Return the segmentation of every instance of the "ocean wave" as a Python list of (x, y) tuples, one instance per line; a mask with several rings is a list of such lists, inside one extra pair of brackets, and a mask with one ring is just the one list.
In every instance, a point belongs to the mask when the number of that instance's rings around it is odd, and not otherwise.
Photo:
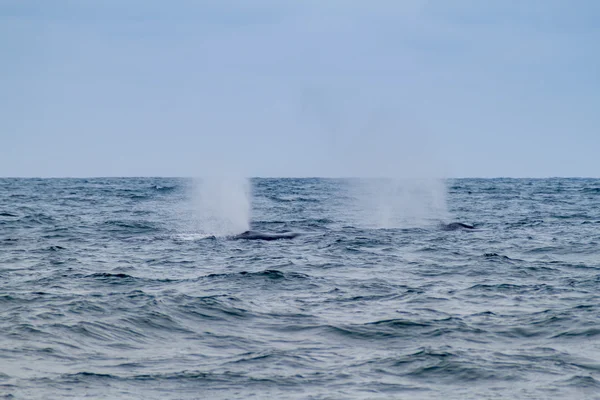
[(450, 193), (440, 193), (440, 203), (448, 204), (447, 221), (470, 222), (486, 228), (469, 234), (443, 231), (430, 225), (381, 229), (371, 223), (397, 211), (429, 221), (431, 216), (422, 209), (418, 190), (402, 192), (415, 200), (384, 203), (376, 210), (363, 210), (350, 193), (348, 180), (252, 179), (252, 202), (243, 202), (244, 213), (226, 196), (217, 201), (243, 222), (263, 232), (306, 232), (302, 239), (271, 243), (229, 240), (225, 235), (204, 235), (194, 220), (194, 199), (189, 197), (189, 180), (158, 178), (100, 178), (81, 180), (2, 180), (0, 223), (0, 355), (0, 395), (9, 394), (17, 398), (143, 398), (148, 399), (177, 398), (447, 398), (594, 398), (598, 389), (598, 320), (600, 284), (598, 256), (600, 210), (594, 202), (600, 180), (467, 179), (452, 181)]

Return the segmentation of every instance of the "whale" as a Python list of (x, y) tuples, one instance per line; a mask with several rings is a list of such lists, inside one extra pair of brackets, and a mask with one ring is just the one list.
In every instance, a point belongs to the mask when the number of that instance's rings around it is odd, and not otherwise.
[[(240, 234), (230, 237), (234, 240), (257, 240), (270, 241), (286, 239), (293, 239), (301, 235), (295, 232), (275, 233), (268, 233), (250, 230), (248, 230)], [(448, 224), (442, 223), (440, 225), (441, 229), (447, 231), (465, 230), (469, 231), (478, 229), (473, 226), (465, 223), (457, 222), (453, 222)]]
[(473, 230), (477, 229), (473, 226), (468, 224), (457, 222), (452, 222), (454, 223), (445, 224), (441, 224), (441, 228), (444, 230), (450, 231), (459, 230)]
[(249, 230), (237, 235), (232, 238), (235, 240), (260, 240), (269, 241), (285, 239), (292, 239), (300, 235), (299, 233), (290, 232), (282, 233), (266, 233), (255, 231)]

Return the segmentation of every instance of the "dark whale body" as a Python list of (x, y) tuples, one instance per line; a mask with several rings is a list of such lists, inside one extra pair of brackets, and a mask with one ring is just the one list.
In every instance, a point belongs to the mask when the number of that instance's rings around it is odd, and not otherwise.
[(248, 240), (263, 240), (268, 241), (284, 239), (292, 239), (300, 235), (298, 233), (291, 232), (285, 233), (264, 233), (256, 231), (247, 231), (233, 237), (234, 240), (241, 240), (239, 239)]
[[(233, 236), (232, 239), (237, 240), (259, 240), (270, 241), (284, 239), (292, 239), (301, 235), (293, 232), (279, 233), (266, 233), (255, 231), (250, 230), (242, 233), (238, 235)], [(465, 230), (477, 230), (474, 226), (468, 224), (457, 222), (447, 224), (441, 223), (440, 225), (441, 229), (446, 231)]]
[(476, 229), (475, 227), (471, 225), (458, 222), (452, 222), (454, 223), (447, 224), (443, 224), (441, 225), (443, 230), (451, 231), (456, 230), (472, 230)]

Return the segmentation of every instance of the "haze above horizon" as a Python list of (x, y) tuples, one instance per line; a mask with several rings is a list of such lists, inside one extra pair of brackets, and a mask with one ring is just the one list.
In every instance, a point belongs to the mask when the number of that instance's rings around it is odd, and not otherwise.
[(249, 2), (226, 0), (165, 2), (133, 0), (104, 2), (0, 0), (0, 145), (0, 177), (184, 176), (225, 175), (296, 177), (386, 176), (404, 178), (439, 177), (600, 177), (600, 165), (597, 154), (600, 147), (600, 54), (596, 49), (600, 39), (600, 2), (586, 0), (571, 3), (556, 0), (519, 2), (459, 0), (450, 2), (425, 0), (358, 2), (309, 0), (302, 2), (263, 0)]

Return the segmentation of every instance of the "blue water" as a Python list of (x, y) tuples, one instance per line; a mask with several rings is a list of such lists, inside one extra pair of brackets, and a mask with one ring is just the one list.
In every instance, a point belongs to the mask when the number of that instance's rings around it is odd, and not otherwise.
[[(302, 232), (299, 238), (271, 242), (234, 240), (222, 232), (207, 232), (199, 215), (189, 179), (0, 179), (0, 395), (17, 399), (168, 399), (379, 399), (396, 398), (425, 399), (600, 398), (600, 179), (469, 179), (448, 181), (443, 193), (429, 186), (385, 195), (382, 201), (364, 202), (365, 197), (380, 198), (378, 192), (356, 197), (350, 181), (318, 179), (253, 179), (251, 185), (249, 228), (271, 232)], [(435, 218), (475, 224), (478, 230), (444, 231), (435, 224)], [(222, 210), (235, 214), (234, 226), (244, 226), (244, 201), (240, 196)]]

